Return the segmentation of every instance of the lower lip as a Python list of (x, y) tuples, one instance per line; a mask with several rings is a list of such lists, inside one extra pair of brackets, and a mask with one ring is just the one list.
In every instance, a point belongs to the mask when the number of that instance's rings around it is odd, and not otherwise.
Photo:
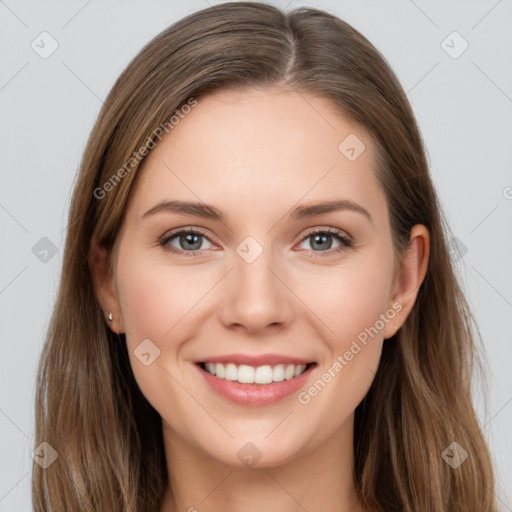
[(263, 406), (273, 404), (293, 394), (303, 387), (314, 369), (318, 365), (314, 364), (309, 367), (299, 376), (289, 380), (285, 380), (268, 384), (243, 384), (236, 381), (231, 381), (213, 376), (197, 364), (194, 364), (209, 386), (218, 394), (238, 405), (253, 406)]

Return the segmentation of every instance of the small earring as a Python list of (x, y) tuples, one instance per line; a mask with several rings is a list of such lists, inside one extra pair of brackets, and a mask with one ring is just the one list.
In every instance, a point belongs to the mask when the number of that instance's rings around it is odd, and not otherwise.
[(109, 312), (108, 317), (108, 321), (110, 324), (113, 320), (113, 317), (112, 312)]

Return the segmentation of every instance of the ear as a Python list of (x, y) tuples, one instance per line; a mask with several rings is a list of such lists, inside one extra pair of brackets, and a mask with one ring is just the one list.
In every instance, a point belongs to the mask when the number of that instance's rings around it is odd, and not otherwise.
[(402, 326), (413, 307), (417, 297), (418, 292), (427, 272), (430, 246), (430, 238), (428, 230), (424, 225), (415, 225), (411, 230), (410, 238), (408, 246), (404, 251), (400, 260), (395, 278), (393, 293), (390, 305), (390, 308), (397, 312), (392, 322), (387, 323), (384, 332), (384, 339), (392, 337)]
[[(107, 249), (93, 242), (91, 248), (89, 259), (89, 266), (97, 299), (104, 313), (105, 321), (112, 331), (118, 334), (124, 332), (124, 324), (118, 299), (113, 275), (110, 270), (110, 256)], [(108, 316), (112, 312), (112, 321), (109, 321)]]

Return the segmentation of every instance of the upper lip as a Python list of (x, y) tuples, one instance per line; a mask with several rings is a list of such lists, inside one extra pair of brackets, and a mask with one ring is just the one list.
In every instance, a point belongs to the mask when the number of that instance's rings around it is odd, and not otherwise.
[(225, 355), (206, 357), (202, 359), (195, 361), (195, 363), (207, 362), (214, 363), (233, 363), (237, 365), (246, 365), (258, 367), (259, 366), (283, 364), (306, 365), (315, 361), (313, 361), (297, 357), (278, 354), (263, 354), (259, 355), (241, 354), (227, 354)]

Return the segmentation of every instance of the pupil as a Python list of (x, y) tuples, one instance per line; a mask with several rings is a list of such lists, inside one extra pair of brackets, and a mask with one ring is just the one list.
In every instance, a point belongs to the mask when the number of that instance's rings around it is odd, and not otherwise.
[[(196, 239), (195, 245), (199, 242), (196, 240), (200, 238), (200, 235), (191, 234), (187, 234), (182, 236), (182, 240), (184, 237), (185, 243), (186, 241), (185, 245), (188, 244), (189, 244), (194, 245), (194, 241), (192, 240)], [(190, 247), (190, 245), (189, 246), (188, 248), (194, 249), (198, 249), (201, 245), (200, 241), (198, 245), (197, 247)]]
[(327, 244), (327, 247), (321, 245), (317, 245), (317, 239), (321, 239), (321, 243), (325, 243), (325, 242), (327, 238), (331, 238), (330, 235), (324, 234), (316, 234), (318, 235), (314, 235), (314, 239), (313, 248), (315, 245), (322, 250), (326, 250), (330, 248), (332, 244), (332, 239), (330, 244)]

